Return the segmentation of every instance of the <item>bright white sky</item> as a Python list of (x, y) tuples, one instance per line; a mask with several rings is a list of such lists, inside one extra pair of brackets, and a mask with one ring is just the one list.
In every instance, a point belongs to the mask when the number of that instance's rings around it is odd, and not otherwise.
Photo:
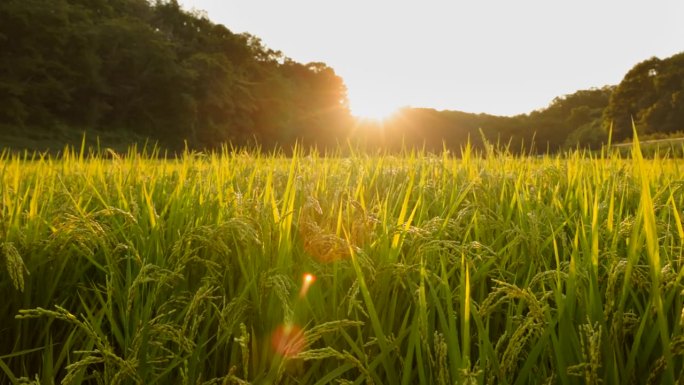
[(426, 107), (507, 115), (529, 112), (547, 106), (554, 97), (582, 89), (618, 83), (633, 65), (652, 56), (663, 58), (684, 50), (684, 0), (421, 0), (179, 0), (185, 9), (205, 10), (212, 21), (223, 24), (235, 32), (247, 32), (261, 38), (265, 45), (301, 62), (322, 61), (332, 67), (345, 81), (353, 114), (380, 117), (402, 106)]

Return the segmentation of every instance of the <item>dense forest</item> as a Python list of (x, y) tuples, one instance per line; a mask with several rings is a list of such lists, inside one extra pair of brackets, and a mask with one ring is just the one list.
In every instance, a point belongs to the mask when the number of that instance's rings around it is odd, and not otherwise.
[[(210, 147), (222, 142), (245, 143), (257, 141), (265, 146), (286, 145), (297, 139), (326, 143), (327, 138), (338, 137), (342, 128), (350, 125), (344, 84), (332, 69), (321, 63), (300, 64), (266, 47), (254, 36), (234, 33), (200, 15), (184, 11), (176, 1), (114, 0), (7, 0), (0, 3), (0, 121), (7, 127), (19, 127), (21, 133), (35, 129), (58, 130), (67, 127), (112, 132), (122, 136), (149, 137), (159, 141), (163, 146), (178, 147), (185, 142), (194, 147)], [(326, 134), (319, 132), (324, 127)]]
[(233, 33), (225, 26), (211, 22), (202, 12), (184, 10), (175, 0), (5, 0), (0, 3), (0, 147), (42, 149), (49, 146), (58, 148), (86, 132), (91, 138), (97, 136), (126, 143), (149, 140), (171, 150), (183, 148), (210, 149), (227, 142), (237, 146), (288, 147), (298, 141), (306, 146), (331, 147), (350, 140), (376, 148), (396, 149), (408, 143), (432, 149), (457, 148), (470, 138), (477, 145), (483, 137), (521, 150), (548, 151), (577, 146), (594, 147), (605, 141), (611, 126), (616, 140), (630, 139), (632, 119), (642, 133), (671, 133), (684, 130), (684, 53), (665, 59), (651, 58), (634, 66), (619, 85), (580, 91), (554, 99), (546, 108), (513, 117), (414, 108), (403, 110), (387, 122), (358, 121), (350, 114), (344, 81), (325, 63), (299, 63), (263, 45), (257, 36)]

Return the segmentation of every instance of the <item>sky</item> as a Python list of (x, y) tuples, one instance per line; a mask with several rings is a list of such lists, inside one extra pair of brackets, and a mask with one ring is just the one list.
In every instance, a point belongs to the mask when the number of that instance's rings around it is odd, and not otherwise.
[(381, 118), (402, 106), (424, 107), (501, 115), (515, 115), (546, 107), (556, 97), (587, 88), (618, 84), (627, 71), (636, 64), (653, 56), (664, 58), (684, 50), (684, 0), (417, 0), (178, 0), (185, 9), (205, 10), (210, 20), (224, 25), (236, 33), (247, 32), (260, 38), (265, 45), (299, 62), (324, 62), (344, 79), (352, 112), (358, 116)]

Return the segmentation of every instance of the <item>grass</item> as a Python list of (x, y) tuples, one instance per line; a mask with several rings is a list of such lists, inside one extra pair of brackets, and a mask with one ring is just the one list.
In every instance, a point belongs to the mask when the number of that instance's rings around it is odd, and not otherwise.
[[(517, 157), (488, 148), (482, 155), (467, 146), (459, 157), (408, 151), (400, 156), (380, 155), (325, 156), (297, 149), (291, 157), (228, 150), (212, 154), (187, 153), (176, 159), (159, 160), (154, 153), (86, 157), (83, 152), (65, 151), (60, 158), (41, 157), (26, 159), (6, 152), (0, 158), (0, 342), (0, 383), (177, 384), (681, 384), (684, 377), (683, 243), (684, 163), (673, 159), (642, 159), (637, 141), (632, 156), (576, 152), (539, 158)], [(316, 278), (305, 282), (306, 272)]]

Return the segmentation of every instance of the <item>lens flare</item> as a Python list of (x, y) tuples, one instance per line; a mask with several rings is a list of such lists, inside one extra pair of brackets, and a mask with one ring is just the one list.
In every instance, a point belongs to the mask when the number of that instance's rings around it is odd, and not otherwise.
[(294, 357), (304, 349), (305, 345), (304, 331), (298, 326), (294, 324), (285, 324), (277, 327), (272, 334), (271, 342), (273, 350), (278, 354), (287, 357)]
[(315, 276), (309, 273), (307, 273), (303, 275), (303, 280), (305, 284), (310, 284), (314, 282), (315, 280)]
[(300, 298), (304, 297), (307, 293), (311, 285), (316, 281), (316, 277), (312, 274), (311, 273), (307, 273), (303, 275), (302, 280), (302, 286), (300, 292)]

